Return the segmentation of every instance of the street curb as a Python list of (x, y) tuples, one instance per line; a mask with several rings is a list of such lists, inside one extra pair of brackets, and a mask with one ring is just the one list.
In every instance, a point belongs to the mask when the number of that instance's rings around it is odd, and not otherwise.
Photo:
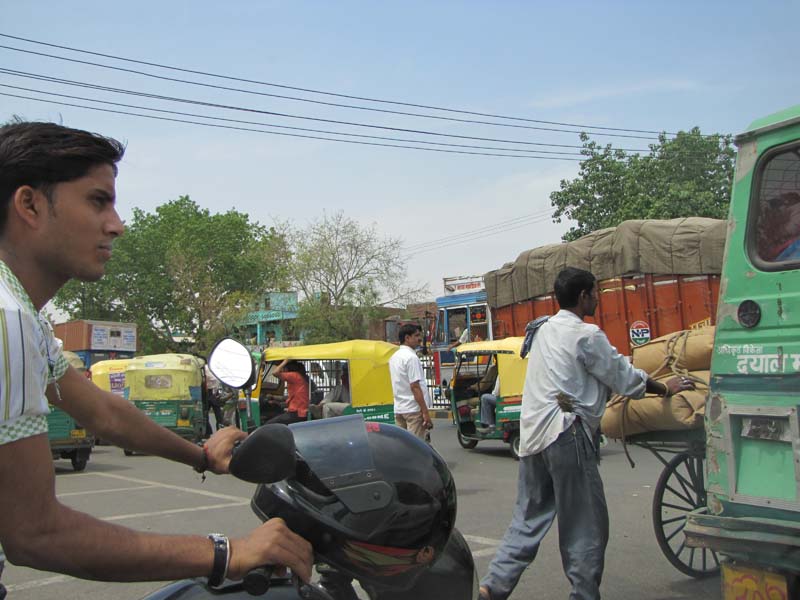
[(452, 411), (443, 409), (430, 409), (429, 412), (432, 418), (452, 420)]

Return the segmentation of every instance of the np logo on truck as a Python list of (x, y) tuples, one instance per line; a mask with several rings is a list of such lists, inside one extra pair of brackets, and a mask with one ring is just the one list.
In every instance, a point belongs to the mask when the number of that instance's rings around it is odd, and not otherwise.
[(645, 344), (651, 340), (651, 330), (648, 323), (639, 320), (632, 323), (630, 330), (630, 339), (633, 344), (637, 346)]

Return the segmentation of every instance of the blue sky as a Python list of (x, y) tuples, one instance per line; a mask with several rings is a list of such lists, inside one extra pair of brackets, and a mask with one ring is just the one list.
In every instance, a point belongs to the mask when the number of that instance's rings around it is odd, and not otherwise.
[[(736, 133), (756, 118), (798, 103), (800, 85), (791, 45), (800, 16), (798, 2), (299, 2), (73, 2), (0, 0), (0, 33), (112, 55), (284, 85), (367, 97), (588, 126), (674, 131), (699, 126), (704, 133)], [(301, 225), (324, 212), (339, 211), (403, 240), (409, 254), (416, 244), (428, 250), (408, 258), (409, 281), (428, 285), (431, 297), (441, 294), (441, 277), (485, 272), (515, 258), (521, 251), (558, 240), (568, 224), (554, 224), (543, 216), (561, 179), (574, 178), (579, 164), (575, 161), (464, 155), (346, 144), (170, 123), (0, 96), (0, 122), (13, 115), (51, 120), (117, 137), (129, 145), (118, 179), (119, 208), (125, 218), (134, 206), (149, 210), (184, 193), (214, 212), (234, 208), (265, 224), (289, 220)], [(553, 144), (579, 145), (577, 134), (451, 122), (332, 107), (174, 83), (0, 49), (0, 67), (138, 91), (305, 116), (458, 135)], [(283, 125), (454, 143), (502, 146), (506, 144), (437, 137), (176, 104), (0, 74), (0, 83), (103, 100)], [(425, 111), (173, 73), (1, 38), (0, 45), (145, 70), (152, 73), (305, 98), (419, 112)], [(597, 135), (595, 139), (628, 148), (645, 148), (649, 141)], [(51, 99), (55, 97), (0, 87), (0, 92)]]

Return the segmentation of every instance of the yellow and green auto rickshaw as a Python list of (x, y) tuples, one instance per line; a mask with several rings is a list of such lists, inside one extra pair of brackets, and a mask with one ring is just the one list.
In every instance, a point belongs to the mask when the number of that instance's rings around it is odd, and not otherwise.
[[(388, 361), (398, 347), (385, 342), (372, 340), (352, 340), (336, 343), (289, 347), (268, 348), (262, 355), (255, 386), (252, 393), (254, 407), (270, 409), (270, 401), (283, 396), (283, 389), (279, 382), (272, 374), (275, 366), (286, 359), (296, 360), (303, 363), (310, 380), (310, 397), (308, 418), (312, 419), (333, 413), (324, 409), (329, 400), (335, 401), (339, 409), (333, 415), (360, 413), (368, 421), (394, 422), (393, 397)], [(259, 415), (260, 421), (266, 421), (271, 413)]]
[[(522, 393), (527, 366), (527, 358), (520, 358), (519, 354), (524, 337), (511, 337), (504, 339), (466, 343), (458, 346), (455, 371), (450, 384), (451, 406), (459, 443), (464, 449), (472, 449), (482, 440), (501, 440), (509, 445), (511, 454), (515, 459), (519, 459), (519, 425)], [(499, 377), (499, 389), (495, 410), (495, 421), (492, 427), (480, 428), (480, 396), (486, 393), (491, 394)]]
[[(50, 405), (50, 412), (47, 417), (48, 427), (48, 436), (53, 459), (70, 459), (74, 471), (83, 471), (89, 459), (94, 443), (93, 437), (67, 413), (57, 406)], [(72, 366), (82, 373), (86, 373), (86, 366), (78, 355), (69, 351), (63, 351), (63, 355)]]
[(192, 441), (199, 441), (203, 438), (207, 416), (206, 403), (203, 398), (204, 390), (203, 360), (194, 356), (185, 354), (161, 354), (141, 356), (131, 359), (125, 371), (124, 397), (134, 404), (157, 423)]
[(126, 370), (132, 359), (112, 359), (95, 362), (91, 369), (91, 379), (99, 388), (118, 395), (124, 397), (125, 393)]

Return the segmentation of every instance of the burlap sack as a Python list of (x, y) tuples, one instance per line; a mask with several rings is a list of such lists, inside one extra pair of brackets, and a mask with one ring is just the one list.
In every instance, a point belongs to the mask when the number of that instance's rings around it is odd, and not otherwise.
[(698, 329), (675, 332), (658, 338), (646, 344), (633, 349), (633, 362), (634, 366), (643, 370), (654, 377), (665, 373), (691, 371), (704, 371), (710, 369), (715, 327), (709, 326)]
[[(680, 393), (666, 400), (660, 396), (646, 395), (643, 399), (635, 400), (615, 396), (609, 401), (601, 421), (601, 431), (610, 438), (618, 439), (644, 432), (701, 428), (703, 424), (706, 396), (708, 391), (709, 371), (696, 371), (689, 374), (698, 389)], [(663, 382), (673, 375), (658, 378)]]

